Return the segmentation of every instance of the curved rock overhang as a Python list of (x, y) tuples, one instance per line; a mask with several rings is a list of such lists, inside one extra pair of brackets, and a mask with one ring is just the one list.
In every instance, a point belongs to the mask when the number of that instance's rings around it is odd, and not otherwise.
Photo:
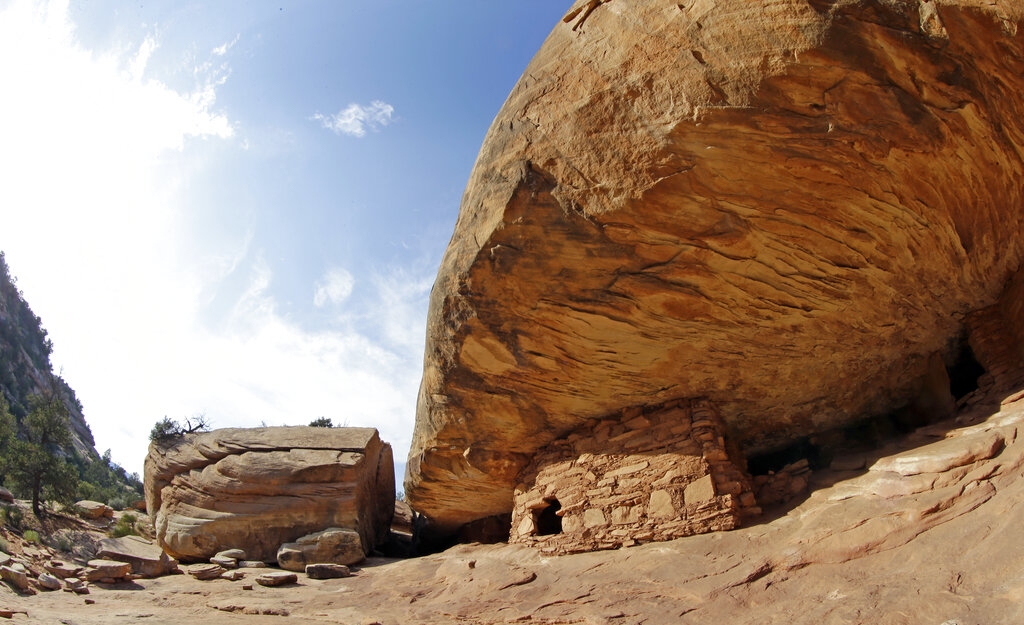
[(906, 404), (935, 353), (948, 354), (968, 313), (992, 303), (1023, 259), (1024, 43), (1020, 2), (971, 0), (887, 1), (607, 0), (588, 4), (554, 29), (499, 112), (481, 148), (431, 297), (424, 370), (406, 482), (408, 500), (442, 532), (511, 509), (516, 477), (535, 451), (588, 419), (676, 398), (707, 397), (718, 405), (730, 433), (746, 452), (756, 452)]

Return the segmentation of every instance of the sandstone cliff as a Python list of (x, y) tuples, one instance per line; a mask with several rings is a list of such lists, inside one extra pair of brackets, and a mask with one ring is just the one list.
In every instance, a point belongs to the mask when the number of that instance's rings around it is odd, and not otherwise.
[(443, 530), (511, 509), (513, 485), (534, 451), (583, 423), (631, 407), (704, 396), (715, 402), (733, 438), (748, 452), (771, 449), (801, 436), (900, 408), (918, 392), (936, 353), (950, 364), (968, 313), (992, 304), (1024, 257), (1022, 194), (1024, 130), (1024, 38), (1018, 30), (1024, 7), (1008, 0), (801, 0), (580, 1), (552, 33), (524, 73), (488, 132), (463, 199), (459, 219), (432, 293), (424, 372), (406, 481), (408, 500)]
[(367, 554), (386, 539), (395, 503), (393, 460), (390, 445), (382, 441), (374, 428), (273, 427), (245, 429), (225, 429), (187, 435), (169, 444), (152, 443), (145, 464), (145, 489), (147, 510), (154, 520), (158, 543), (171, 556), (185, 560), (206, 559), (226, 549), (242, 549), (250, 560), (274, 561), (279, 547), (307, 534), (336, 526), (357, 531)]

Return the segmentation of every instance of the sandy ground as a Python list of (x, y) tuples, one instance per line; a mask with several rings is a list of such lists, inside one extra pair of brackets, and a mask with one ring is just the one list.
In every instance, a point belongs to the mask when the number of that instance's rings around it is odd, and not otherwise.
[(56, 591), (25, 598), (0, 589), (0, 608), (28, 611), (11, 618), (14, 623), (114, 624), (119, 623), (326, 623), (391, 625), (425, 623), (650, 625), (723, 623), (736, 624), (1018, 625), (1024, 622), (1024, 544), (1018, 532), (1024, 521), (1024, 402), (1016, 401), (992, 416), (976, 415), (925, 428), (869, 460), (872, 469), (850, 472), (816, 471), (811, 494), (743, 529), (612, 551), (546, 558), (527, 547), (504, 545), (460, 545), (445, 552), (408, 560), (370, 559), (351, 578), (319, 581), (300, 576), (298, 584), (275, 588), (257, 586), (252, 579), (264, 570), (247, 568), (241, 581), (198, 581), (182, 574), (108, 587), (92, 586), (89, 596)]

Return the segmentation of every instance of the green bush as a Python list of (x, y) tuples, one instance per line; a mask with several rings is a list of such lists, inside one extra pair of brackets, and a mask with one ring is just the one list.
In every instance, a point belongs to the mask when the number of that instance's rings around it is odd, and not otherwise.
[(155, 424), (150, 433), (150, 440), (158, 444), (167, 444), (187, 434), (209, 430), (209, 423), (204, 414), (186, 419), (181, 423), (174, 421), (166, 416)]
[(124, 509), (130, 503), (143, 497), (143, 486), (138, 474), (128, 474), (125, 469), (111, 459), (111, 453), (109, 449), (100, 457), (76, 454), (72, 460), (78, 469), (80, 479), (75, 499), (87, 499), (107, 504), (116, 509)]
[(24, 540), (31, 542), (36, 543), (40, 542), (40, 536), (37, 531), (33, 530), (26, 530), (23, 535)]
[(329, 428), (333, 427), (332, 419), (325, 417), (320, 417), (308, 423), (310, 427), (322, 427)]
[(61, 552), (68, 553), (72, 552), (73, 546), (71, 539), (65, 534), (51, 535), (48, 540), (44, 541), (49, 546), (54, 549)]
[(22, 529), (24, 520), (24, 513), (20, 508), (14, 505), (6, 505), (0, 511), (0, 525), (16, 530)]
[(135, 525), (137, 518), (134, 514), (126, 513), (121, 516), (114, 527), (110, 532), (112, 537), (118, 538), (129, 535), (138, 535)]
[(164, 443), (169, 442), (181, 436), (182, 432), (180, 426), (176, 422), (165, 416), (162, 420), (156, 422), (151, 431), (150, 436), (150, 441), (158, 443)]

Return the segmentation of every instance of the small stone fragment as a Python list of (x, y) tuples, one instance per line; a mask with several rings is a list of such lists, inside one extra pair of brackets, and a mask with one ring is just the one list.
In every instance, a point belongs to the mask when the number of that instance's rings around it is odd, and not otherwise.
[(60, 579), (48, 573), (42, 573), (37, 577), (37, 582), (40, 588), (48, 590), (59, 590), (62, 585)]
[(64, 579), (77, 577), (83, 573), (83, 568), (63, 561), (53, 560), (43, 566), (45, 570), (52, 575), (60, 579)]
[(222, 551), (217, 553), (216, 557), (230, 558), (238, 561), (245, 560), (247, 556), (246, 552), (244, 550), (235, 548)]
[(210, 563), (218, 565), (226, 569), (233, 569), (237, 567), (238, 563), (235, 558), (221, 556), (217, 555), (210, 558)]
[(259, 585), (271, 587), (280, 586), (297, 582), (297, 574), (283, 571), (276, 571), (263, 574), (254, 579)]
[(694, 503), (698, 503), (710, 500), (715, 497), (715, 492), (712, 478), (709, 474), (692, 482), (685, 487), (684, 494), (684, 500), (686, 504)]
[(265, 562), (252, 560), (242, 560), (238, 562), (239, 568), (267, 568), (268, 565)]
[(348, 566), (336, 564), (319, 563), (315, 564), (310, 564), (306, 565), (305, 570), (306, 575), (313, 579), (327, 579), (342, 578), (351, 576), (351, 571)]
[(187, 567), (187, 573), (198, 580), (209, 580), (218, 578), (226, 572), (225, 568), (219, 565), (210, 563), (201, 563)]
[(86, 571), (85, 578), (88, 581), (99, 581), (105, 583), (111, 583), (107, 580), (120, 580), (125, 578), (131, 573), (131, 564), (117, 561), (101, 559), (88, 561), (89, 570)]
[(28, 574), (23, 570), (19, 570), (13, 566), (6, 566), (0, 567), (0, 577), (16, 589), (22, 592), (30, 590)]
[(658, 490), (652, 492), (649, 500), (648, 513), (651, 518), (670, 518), (678, 515), (672, 500), (671, 493), (665, 490)]

